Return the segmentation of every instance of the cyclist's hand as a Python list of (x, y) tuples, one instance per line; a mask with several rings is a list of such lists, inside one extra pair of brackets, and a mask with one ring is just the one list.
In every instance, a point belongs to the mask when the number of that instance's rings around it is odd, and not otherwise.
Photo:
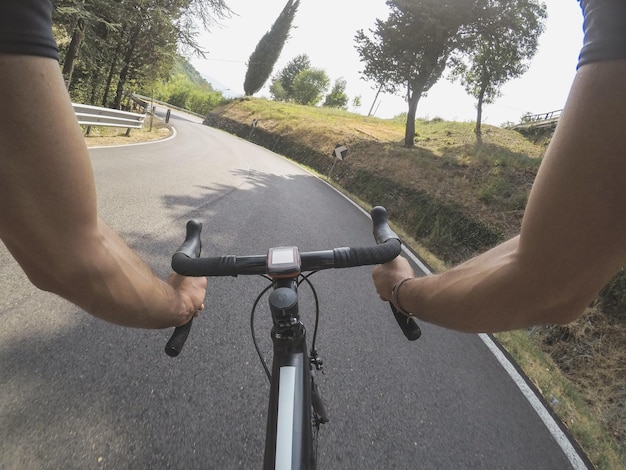
[(206, 293), (207, 280), (206, 277), (190, 277), (182, 276), (176, 273), (171, 273), (168, 278), (167, 282), (177, 291), (182, 301), (182, 305), (178, 314), (179, 318), (175, 320), (174, 326), (185, 324), (191, 319), (199, 316), (200, 311), (204, 309), (204, 300)]
[(395, 284), (406, 278), (410, 278), (415, 276), (415, 274), (409, 263), (405, 258), (399, 256), (387, 263), (375, 267), (372, 273), (372, 277), (378, 294), (383, 301), (390, 301), (392, 297), (392, 290)]

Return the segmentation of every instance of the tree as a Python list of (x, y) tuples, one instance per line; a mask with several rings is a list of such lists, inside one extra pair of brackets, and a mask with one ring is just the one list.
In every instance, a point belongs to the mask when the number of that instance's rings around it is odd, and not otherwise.
[(310, 60), (306, 54), (301, 54), (293, 59), (273, 78), (270, 89), (273, 99), (278, 101), (291, 102), (306, 105), (317, 105), (329, 88), (330, 80), (325, 71), (311, 67)]
[(311, 68), (311, 64), (308, 55), (304, 54), (300, 54), (290, 61), (278, 74), (272, 81), (270, 88), (270, 91), (274, 99), (280, 101), (291, 101), (293, 94), (293, 82), (298, 74), (303, 71)]
[(293, 82), (293, 101), (299, 104), (313, 106), (319, 103), (329, 86), (330, 81), (327, 75), (322, 69), (310, 68), (299, 73), (295, 78)]
[(289, 0), (270, 30), (261, 39), (249, 59), (247, 71), (244, 82), (244, 91), (246, 96), (250, 96), (259, 91), (263, 86), (272, 73), (273, 68), (281, 53), (284, 45), (288, 39), (293, 20), (299, 6), (300, 0)]
[(360, 29), (355, 38), (357, 50), (365, 66), (361, 73), (367, 79), (375, 82), (381, 90), (394, 93), (400, 90), (405, 90), (408, 103), (408, 109), (405, 136), (405, 146), (410, 147), (414, 145), (416, 109), (420, 99), (441, 77), (451, 53), (458, 45), (461, 29), (475, 17), (475, 1), (455, 0), (444, 2), (437, 0), (387, 0), (387, 5), (392, 8), (387, 21), (377, 20), (375, 29), (370, 31), (373, 35), (373, 40)]
[(287, 102), (288, 98), (287, 93), (281, 81), (275, 78), (270, 85), (270, 92), (274, 100), (277, 101)]
[(492, 103), (500, 94), (500, 89), (504, 83), (525, 73), (528, 68), (528, 62), (536, 53), (538, 46), (538, 39), (545, 27), (543, 22), (547, 16), (545, 4), (540, 3), (536, 0), (519, 0), (512, 2), (505, 0), (483, 0), (483, 17), (476, 24), (475, 29), (458, 53), (452, 59), (452, 77), (460, 80), (468, 94), (477, 99), (477, 114), (475, 132), (478, 144), (482, 144), (482, 110), (484, 104)]
[(198, 25), (201, 24), (205, 31), (210, 31), (212, 26), (220, 19), (229, 18), (233, 12), (227, 5), (224, 0), (183, 0), (181, 8), (181, 13), (175, 23), (181, 49), (185, 53), (189, 51), (204, 57), (205, 52), (197, 42), (196, 39), (198, 32)]
[(171, 69), (179, 47), (203, 54), (195, 39), (197, 32), (197, 23), (207, 27), (213, 18), (223, 18), (231, 12), (222, 0), (55, 0), (54, 22), (59, 33), (65, 41), (59, 41), (61, 61), (69, 91), (73, 98), (85, 102), (108, 105), (110, 93), (115, 93), (112, 107), (120, 107), (124, 90), (129, 86), (137, 86), (168, 74)]
[(66, 46), (61, 40), (59, 42), (62, 65), (62, 73), (68, 89), (72, 86), (75, 68), (84, 45), (87, 41), (87, 53), (86, 61), (92, 61), (103, 45), (97, 31), (117, 28), (119, 25), (109, 19), (118, 16), (116, 12), (119, 8), (116, 4), (112, 4), (104, 6), (91, 0), (56, 0), (54, 12), (54, 22), (70, 39)]
[(346, 80), (342, 78), (336, 80), (332, 89), (330, 93), (326, 97), (323, 106), (336, 108), (347, 109), (347, 106), (349, 99), (345, 92), (347, 84)]

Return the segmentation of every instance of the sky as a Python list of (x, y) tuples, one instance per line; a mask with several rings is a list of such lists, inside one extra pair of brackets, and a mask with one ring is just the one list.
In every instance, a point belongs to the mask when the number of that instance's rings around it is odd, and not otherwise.
[[(333, 82), (340, 77), (347, 81), (346, 92), (351, 102), (356, 95), (361, 97), (361, 107), (352, 111), (367, 114), (374, 101), (376, 90), (361, 78), (362, 63), (356, 50), (354, 38), (357, 30), (362, 29), (366, 32), (374, 27), (376, 18), (387, 19), (389, 10), (384, 0), (301, 0), (290, 36), (274, 68), (273, 76), (298, 54), (307, 53), (313, 67), (323, 69)], [(537, 114), (562, 109), (575, 74), (578, 55), (582, 42), (582, 17), (577, 0), (544, 0), (548, 10), (546, 29), (540, 38), (539, 48), (526, 74), (505, 84), (501, 90), (502, 96), (483, 108), (483, 123), (500, 125), (506, 122), (518, 122), (525, 113)], [(231, 18), (219, 20), (219, 24), (214, 24), (209, 32), (202, 32), (198, 40), (208, 53), (205, 58), (191, 57), (192, 64), (214, 87), (230, 97), (243, 95), (243, 83), (250, 55), (263, 35), (269, 30), (288, 0), (226, 0), (227, 5), (236, 13)], [(474, 121), (476, 116), (475, 100), (467, 95), (461, 84), (448, 82), (445, 71), (442, 78), (420, 101), (417, 111), (417, 118)], [(374, 115), (381, 118), (390, 118), (407, 111), (408, 105), (402, 97), (382, 93), (374, 107)], [(269, 81), (255, 96), (269, 98)]]

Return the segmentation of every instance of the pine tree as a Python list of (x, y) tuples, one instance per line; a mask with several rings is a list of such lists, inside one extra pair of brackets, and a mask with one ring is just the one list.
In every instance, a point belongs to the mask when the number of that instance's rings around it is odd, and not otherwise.
[(246, 95), (250, 96), (259, 91), (263, 86), (272, 73), (273, 68), (281, 53), (284, 45), (288, 39), (292, 23), (300, 3), (300, 0), (288, 0), (288, 1), (279, 16), (270, 29), (261, 39), (249, 59), (247, 71), (244, 82), (244, 90)]

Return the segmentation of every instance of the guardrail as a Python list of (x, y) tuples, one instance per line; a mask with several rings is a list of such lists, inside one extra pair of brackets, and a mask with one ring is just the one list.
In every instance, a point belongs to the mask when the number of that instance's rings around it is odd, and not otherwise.
[(147, 114), (142, 114), (82, 104), (72, 103), (76, 116), (80, 125), (88, 126), (86, 134), (89, 135), (91, 126), (114, 127), (127, 128), (126, 136), (130, 134), (131, 129), (138, 129), (142, 127)]
[(130, 96), (136, 103), (145, 104), (147, 106), (151, 104), (153, 105), (157, 104), (164, 107), (176, 110), (199, 117), (204, 119), (206, 116), (199, 114), (194, 112), (171, 104), (166, 102), (160, 101), (150, 97), (134, 93)]
[(555, 119), (559, 118), (562, 112), (562, 108), (558, 110), (552, 111), (545, 113), (543, 113), (527, 116), (524, 119), (529, 122), (534, 121), (546, 121)]
[(546, 128), (555, 128), (562, 112), (562, 109), (553, 111), (537, 114), (534, 115), (524, 116), (522, 123), (512, 126), (511, 129), (516, 130), (545, 129)]

